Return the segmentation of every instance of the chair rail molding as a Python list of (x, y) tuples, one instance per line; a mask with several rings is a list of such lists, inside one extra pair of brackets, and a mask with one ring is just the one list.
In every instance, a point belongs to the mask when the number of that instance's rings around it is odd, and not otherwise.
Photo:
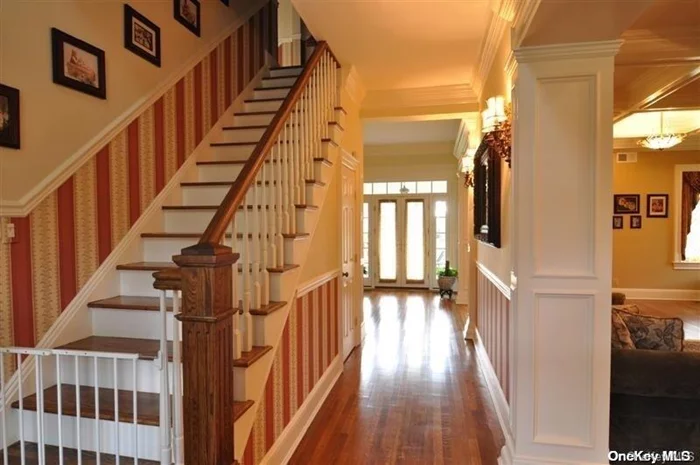
[(478, 269), (488, 280), (492, 282), (497, 289), (509, 300), (511, 300), (511, 287), (505, 283), (496, 275), (480, 262), (477, 260), (476, 265)]

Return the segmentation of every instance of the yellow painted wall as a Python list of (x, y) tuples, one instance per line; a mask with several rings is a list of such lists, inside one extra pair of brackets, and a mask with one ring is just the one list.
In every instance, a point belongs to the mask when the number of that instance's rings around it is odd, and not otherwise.
[[(629, 215), (624, 215), (624, 230), (613, 230), (613, 286), (617, 288), (648, 289), (698, 289), (700, 281), (700, 273), (696, 270), (674, 270), (672, 264), (674, 257), (674, 225), (676, 220), (672, 206), (679, 200), (674, 190), (674, 165), (679, 164), (700, 164), (700, 151), (638, 152), (638, 163), (620, 164), (614, 163), (614, 194), (641, 194), (642, 229), (629, 229)], [(658, 194), (669, 194), (669, 218), (646, 218), (646, 194)]]
[[(510, 227), (509, 220), (510, 211), (511, 171), (507, 164), (502, 163), (502, 176), (501, 197), (502, 201), (501, 220), (501, 249), (477, 241), (477, 260), (502, 280), (505, 284), (510, 284), (510, 274), (512, 267)], [(500, 95), (505, 97), (508, 103), (511, 99), (511, 85), (504, 70), (505, 63), (510, 50), (510, 35), (505, 33), (487, 79), (484, 84), (481, 101), (481, 111), (486, 107), (486, 100), (491, 97)]]
[[(123, 2), (49, 0), (41, 2), (4, 1), (0, 18), (0, 83), (21, 89), (21, 151), (0, 148), (0, 200), (5, 201), (19, 201), (69, 158), (78, 152), (111, 123), (130, 114), (134, 107), (147, 98), (160, 86), (180, 72), (190, 68), (192, 59), (201, 59), (240, 18), (256, 11), (266, 0), (235, 0), (229, 8), (219, 1), (201, 1), (201, 39), (173, 19), (173, 1), (132, 1), (126, 2), (161, 28), (162, 66), (158, 68), (124, 48)], [(106, 51), (107, 101), (52, 83), (52, 72), (50, 30), (53, 26)]]

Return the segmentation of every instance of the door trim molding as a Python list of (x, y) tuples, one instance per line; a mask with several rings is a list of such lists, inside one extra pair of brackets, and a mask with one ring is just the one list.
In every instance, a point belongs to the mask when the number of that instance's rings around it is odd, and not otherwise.
[(352, 155), (352, 153), (341, 147), (341, 152), (342, 164), (351, 170), (356, 171), (359, 165), (359, 160)]

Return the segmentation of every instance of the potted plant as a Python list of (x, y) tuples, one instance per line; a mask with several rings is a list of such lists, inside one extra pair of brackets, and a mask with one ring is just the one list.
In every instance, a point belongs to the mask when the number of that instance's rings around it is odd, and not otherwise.
[(442, 297), (447, 294), (451, 300), (453, 292), (453, 287), (458, 276), (458, 272), (455, 268), (450, 268), (450, 264), (449, 259), (446, 263), (445, 268), (438, 269), (438, 285), (441, 298)]

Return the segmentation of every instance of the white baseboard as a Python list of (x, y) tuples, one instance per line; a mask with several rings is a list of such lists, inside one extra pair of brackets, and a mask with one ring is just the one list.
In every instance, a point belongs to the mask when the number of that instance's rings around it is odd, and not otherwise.
[(501, 450), (501, 454), (498, 460), (498, 465), (509, 465), (513, 464), (514, 441), (510, 425), (510, 409), (502, 389), (500, 383), (489, 358), (477, 328), (475, 329), (473, 340), (479, 364), (486, 379), (486, 384), (494, 405), (497, 417), (505, 439), (505, 444)]
[(261, 461), (259, 465), (283, 465), (288, 463), (300, 442), (341, 374), (343, 365), (339, 354), (329, 366), (324, 374), (312, 390), (303, 404), (275, 442), (272, 447)]
[(625, 294), (627, 299), (652, 300), (675, 300), (700, 301), (700, 290), (668, 289), (645, 289), (623, 288), (614, 288), (612, 292), (620, 292)]

